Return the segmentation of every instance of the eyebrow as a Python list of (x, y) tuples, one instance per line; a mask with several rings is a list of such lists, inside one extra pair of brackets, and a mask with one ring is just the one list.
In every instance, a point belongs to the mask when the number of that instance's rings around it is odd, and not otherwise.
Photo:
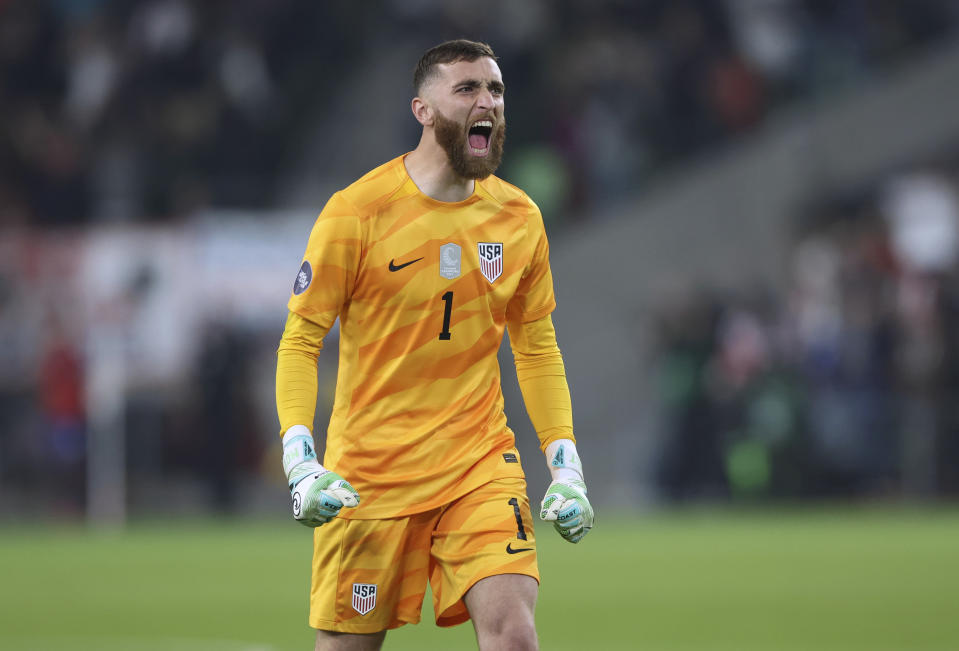
[[(482, 81), (475, 79), (466, 79), (458, 82), (453, 85), (453, 89), (464, 86), (481, 87), (485, 84)], [(502, 92), (505, 91), (505, 85), (501, 82), (497, 80), (493, 80), (484, 85), (486, 85), (490, 90)]]

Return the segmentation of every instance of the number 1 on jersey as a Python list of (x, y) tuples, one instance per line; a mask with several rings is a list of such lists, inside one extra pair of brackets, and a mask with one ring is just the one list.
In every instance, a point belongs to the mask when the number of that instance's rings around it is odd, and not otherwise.
[(453, 291), (448, 291), (441, 296), (445, 304), (442, 330), (439, 335), (439, 340), (450, 340), (451, 338), (450, 326), (453, 296)]

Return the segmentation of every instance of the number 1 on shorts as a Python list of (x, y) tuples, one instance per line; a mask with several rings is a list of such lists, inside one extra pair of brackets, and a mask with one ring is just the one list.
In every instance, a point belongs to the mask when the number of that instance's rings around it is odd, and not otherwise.
[(510, 499), (508, 503), (513, 506), (515, 516), (518, 528), (517, 533), (517, 538), (521, 540), (527, 540), (527, 537), (523, 523), (518, 500), (515, 497)]

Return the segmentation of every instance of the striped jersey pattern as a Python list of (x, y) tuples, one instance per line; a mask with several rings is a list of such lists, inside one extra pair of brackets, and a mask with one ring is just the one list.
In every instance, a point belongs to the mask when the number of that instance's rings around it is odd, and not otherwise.
[(362, 494), (359, 508), (341, 511), (340, 518), (394, 518), (443, 505), (496, 477), (522, 477), (521, 466), (503, 455), (516, 454), (513, 434), (506, 424), (497, 354), (507, 320), (527, 322), (546, 317), (555, 307), (545, 231), (539, 208), (520, 190), (494, 176), (476, 182), (473, 194), (462, 202), (439, 202), (423, 194), (409, 178), (401, 156), (377, 168), (331, 197), (312, 229), (304, 260), (313, 273), (308, 285), (290, 296), (289, 309), (327, 329), (340, 318), (340, 358), (334, 407), (327, 433), (324, 465), (345, 477)]

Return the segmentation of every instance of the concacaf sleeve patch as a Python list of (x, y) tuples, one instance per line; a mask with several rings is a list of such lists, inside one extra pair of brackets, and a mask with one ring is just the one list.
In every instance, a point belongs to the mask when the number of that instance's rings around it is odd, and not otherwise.
[(310, 286), (313, 275), (311, 266), (308, 261), (304, 261), (301, 266), (294, 282), (293, 289), (293, 295), (301, 295)]

